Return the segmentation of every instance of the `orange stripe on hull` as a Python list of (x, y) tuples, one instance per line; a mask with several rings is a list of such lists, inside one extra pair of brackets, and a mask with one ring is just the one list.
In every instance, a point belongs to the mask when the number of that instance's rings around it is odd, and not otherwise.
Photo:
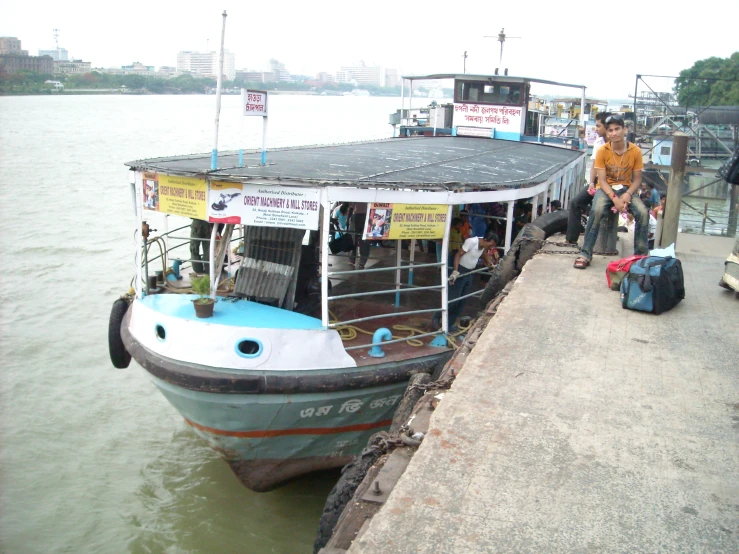
[(302, 428), (252, 431), (231, 431), (218, 429), (205, 426), (196, 423), (184, 417), (187, 424), (202, 431), (216, 435), (240, 438), (261, 438), (294, 435), (323, 435), (334, 434), (357, 431), (362, 431), (389, 426), (392, 422), (391, 418), (380, 422), (361, 424), (331, 428)]

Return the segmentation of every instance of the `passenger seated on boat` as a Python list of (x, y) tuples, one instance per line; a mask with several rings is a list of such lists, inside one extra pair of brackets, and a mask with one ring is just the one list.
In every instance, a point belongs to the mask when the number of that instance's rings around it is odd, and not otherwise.
[[(448, 256), (447, 263), (448, 267), (452, 267), (454, 258), (457, 252), (461, 247), (465, 239), (462, 235), (462, 221), (460, 217), (454, 217), (451, 222), (448, 250)], [(438, 258), (437, 256), (437, 261), (441, 261)]]
[(192, 269), (194, 273), (199, 274), (209, 273), (209, 242), (211, 231), (211, 227), (209, 223), (203, 220), (193, 219), (191, 225), (190, 238), (190, 249)]
[(487, 221), (484, 216), (486, 215), (486, 208), (483, 204), (477, 203), (468, 205), (469, 220), (471, 227), (471, 235), (469, 236), (483, 237), (487, 229)]
[(516, 237), (523, 227), (532, 220), (533, 205), (530, 203), (517, 203), (514, 209), (514, 235)]
[[(494, 232), (489, 232), (483, 237), (473, 237), (466, 240), (456, 253), (453, 263), (453, 270), (449, 278), (448, 302), (449, 328), (450, 332), (454, 332), (456, 328), (454, 324), (463, 311), (466, 299), (451, 303), (456, 299), (471, 293), (473, 276), (467, 274), (476, 268), (478, 262), (481, 256), (486, 265), (491, 268), (495, 266), (495, 262), (488, 252), (491, 248), (496, 248), (499, 242), (498, 236)], [(441, 312), (436, 312), (432, 319), (432, 327), (437, 330), (441, 325)]]
[(664, 217), (664, 211), (666, 204), (666, 194), (661, 192), (660, 196), (660, 200), (658, 205), (653, 208), (653, 215), (658, 218), (661, 213)]
[(459, 216), (461, 220), (461, 226), (460, 230), (462, 242), (468, 238), (472, 237), (472, 229), (471, 225), (469, 221), (469, 214), (467, 210), (461, 210)]
[(332, 214), (332, 219), (336, 221), (336, 225), (337, 231), (334, 238), (339, 238), (344, 231), (345, 233), (348, 229), (347, 225), (349, 214), (349, 203), (343, 202), (336, 206)]
[(455, 255), (465, 240), (462, 235), (462, 220), (459, 216), (452, 219), (451, 224), (449, 242), (449, 251), (450, 255)]
[(651, 182), (648, 185), (648, 189), (650, 193), (649, 201), (653, 207), (657, 206), (660, 201), (660, 196), (659, 192), (656, 188), (655, 183)]

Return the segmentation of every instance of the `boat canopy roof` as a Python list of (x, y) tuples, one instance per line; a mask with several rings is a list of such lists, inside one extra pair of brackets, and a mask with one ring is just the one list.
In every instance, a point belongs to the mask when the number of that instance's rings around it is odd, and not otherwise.
[(244, 151), (243, 167), (239, 167), (238, 152), (219, 152), (217, 170), (210, 170), (211, 154), (156, 158), (132, 161), (125, 164), (135, 170), (159, 172), (166, 174), (207, 178), (216, 181), (266, 183), (297, 186), (342, 186), (437, 190), (455, 190), (517, 188), (541, 183), (582, 155), (579, 151), (531, 143), (467, 137), (420, 137), (389, 139), (333, 145), (271, 149), (267, 155), (267, 165), (260, 165), (261, 150)]
[(412, 80), (427, 80), (450, 79), (472, 81), (485, 81), (518, 82), (526, 82), (577, 88), (585, 89), (585, 85), (572, 84), (534, 78), (505, 75), (492, 75), (447, 73), (449, 74), (436, 74), (424, 75), (402, 76), (403, 79)]

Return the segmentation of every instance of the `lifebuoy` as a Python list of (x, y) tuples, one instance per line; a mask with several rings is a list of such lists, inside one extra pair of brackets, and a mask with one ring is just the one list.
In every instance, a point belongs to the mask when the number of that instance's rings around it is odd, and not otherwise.
[(108, 337), (109, 347), (109, 353), (112, 364), (117, 368), (125, 368), (129, 366), (131, 360), (131, 356), (126, 349), (121, 338), (121, 328), (124, 317), (129, 307), (129, 303), (124, 298), (120, 298), (113, 303), (110, 316)]

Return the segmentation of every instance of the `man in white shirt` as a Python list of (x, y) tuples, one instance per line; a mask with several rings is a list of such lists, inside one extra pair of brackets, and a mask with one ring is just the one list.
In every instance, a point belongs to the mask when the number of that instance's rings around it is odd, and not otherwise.
[(608, 112), (597, 113), (596, 120), (596, 132), (598, 136), (593, 146), (593, 150), (591, 158), (591, 166), (588, 187), (580, 190), (570, 202), (568, 224), (566, 234), (566, 242), (573, 244), (577, 243), (581, 230), (582, 232), (581, 218), (586, 208), (591, 204), (596, 188), (597, 175), (594, 167), (594, 163), (598, 149), (605, 144), (607, 129), (605, 123), (605, 119), (611, 114)]
[[(488, 267), (494, 268), (497, 258), (497, 251), (491, 256), (487, 251), (496, 248), (499, 242), (499, 237), (491, 231), (486, 233), (484, 237), (472, 237), (465, 240), (462, 246), (456, 253), (453, 264), (453, 271), (449, 278), (448, 302), (449, 328), (453, 332), (453, 326), (458, 316), (462, 313), (466, 299), (459, 300), (452, 303), (452, 301), (470, 293), (472, 288), (472, 275), (466, 275), (475, 269), (481, 256)], [(433, 317), (432, 325), (435, 330), (441, 326), (441, 313), (437, 312)]]

